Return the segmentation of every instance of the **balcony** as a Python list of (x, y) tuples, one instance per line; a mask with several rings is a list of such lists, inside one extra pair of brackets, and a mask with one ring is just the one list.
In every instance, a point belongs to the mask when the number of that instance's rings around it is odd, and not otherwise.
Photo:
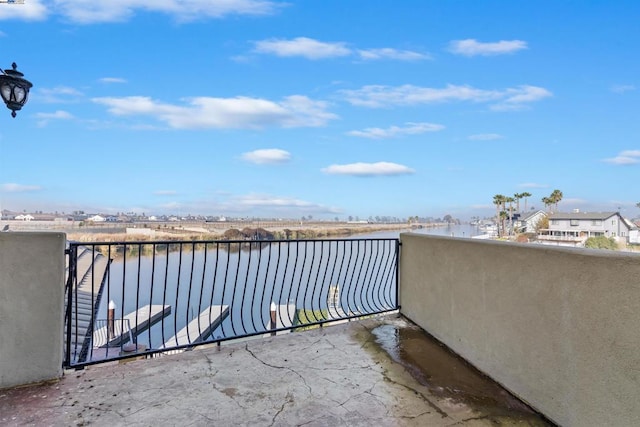
[[(276, 335), (260, 330), (243, 337), (224, 337), (198, 347), (185, 346), (180, 353), (145, 359), (145, 353), (76, 371), (67, 370), (61, 380), (33, 387), (0, 390), (0, 423), (10, 425), (39, 424), (137, 424), (352, 425), (479, 425), (495, 423), (544, 425), (548, 423), (511, 396), (516, 396), (557, 424), (570, 426), (637, 425), (640, 420), (638, 361), (640, 318), (640, 255), (405, 234), (402, 234), (398, 265), (398, 314), (386, 314), (329, 326), (334, 319), (316, 317), (312, 330)], [(0, 346), (0, 379), (3, 386), (58, 377), (62, 373), (64, 308), (64, 234), (0, 233), (0, 314), (0, 341), (16, 344)], [(475, 387), (486, 375), (496, 381)], [(258, 309), (256, 319), (267, 319), (269, 313)], [(452, 350), (467, 362), (453, 356)]]
[[(433, 342), (415, 325), (393, 315), (378, 319), (370, 319), (263, 339), (205, 347), (166, 357), (88, 367), (82, 371), (69, 371), (59, 383), (0, 392), (0, 425), (164, 425), (267, 425), (282, 426), (305, 425), (315, 426), (344, 425), (427, 425), (432, 426), (517, 424), (541, 426), (551, 425), (501, 388)], [(431, 362), (418, 364), (415, 359), (430, 357)]]

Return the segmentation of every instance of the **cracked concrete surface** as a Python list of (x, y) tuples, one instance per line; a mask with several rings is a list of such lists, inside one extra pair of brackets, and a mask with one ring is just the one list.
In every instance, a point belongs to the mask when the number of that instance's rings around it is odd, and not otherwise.
[(195, 350), (154, 359), (91, 366), (82, 371), (67, 371), (60, 381), (40, 385), (0, 391), (0, 426), (126, 425), (133, 426), (166, 425), (194, 426), (207, 425), (270, 426), (464, 426), (503, 425), (548, 425), (546, 421), (525, 407), (476, 405), (474, 400), (433, 392), (448, 386), (428, 384), (405, 365), (398, 363), (377, 344), (374, 331), (381, 326), (403, 329), (416, 327), (403, 319), (395, 316), (354, 322), (313, 330)]

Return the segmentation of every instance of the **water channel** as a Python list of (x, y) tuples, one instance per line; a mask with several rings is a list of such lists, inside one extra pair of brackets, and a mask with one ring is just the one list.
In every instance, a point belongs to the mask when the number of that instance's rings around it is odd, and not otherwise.
[[(137, 338), (149, 348), (158, 348), (166, 344), (182, 345), (171, 337), (212, 306), (227, 306), (230, 313), (217, 329), (202, 339), (231, 337), (266, 332), (272, 319), (270, 309), (275, 305), (277, 312), (276, 324), (280, 327), (294, 326), (299, 310), (304, 310), (305, 323), (369, 313), (392, 309), (396, 303), (395, 283), (396, 243), (393, 239), (371, 238), (318, 241), (231, 243), (190, 243), (163, 245), (150, 243), (113, 247), (107, 256), (112, 260), (106, 279), (97, 318), (106, 320), (108, 303), (112, 301), (116, 308), (115, 317), (119, 319), (148, 305), (171, 306), (171, 314)], [(215, 320), (215, 316), (208, 320), (207, 326)]]
[[(116, 247), (107, 255), (113, 260), (109, 269), (97, 317), (106, 320), (108, 302), (113, 301), (116, 307), (116, 318), (121, 318), (147, 305), (171, 306), (171, 313), (155, 325), (139, 335), (136, 340), (149, 348), (158, 348), (171, 342), (172, 337), (211, 306), (229, 306), (229, 316), (207, 337), (217, 339), (266, 331), (270, 322), (270, 306), (274, 303), (278, 310), (278, 327), (292, 326), (299, 309), (305, 310), (308, 322), (325, 320), (329, 311), (329, 300), (333, 298), (340, 316), (369, 313), (393, 308), (396, 303), (395, 241), (403, 230), (389, 232), (380, 232), (329, 241), (308, 241), (246, 245), (242, 247), (223, 243), (206, 245), (193, 243), (172, 247), (150, 244), (122, 249), (116, 254)], [(454, 225), (447, 227), (406, 230), (418, 233), (459, 237), (470, 237), (483, 233), (475, 227), (467, 225)]]
[(356, 237), (361, 238), (398, 238), (401, 232), (410, 232), (422, 234), (435, 235), (462, 238), (468, 238), (485, 234), (478, 226), (466, 224), (450, 224), (450, 225), (438, 227), (422, 228), (411, 229), (391, 231), (385, 231), (359, 235)]

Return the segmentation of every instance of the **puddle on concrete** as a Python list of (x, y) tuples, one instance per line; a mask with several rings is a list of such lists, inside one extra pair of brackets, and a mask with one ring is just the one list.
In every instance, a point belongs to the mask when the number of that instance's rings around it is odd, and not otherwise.
[(454, 402), (464, 404), (476, 411), (489, 416), (506, 417), (530, 423), (530, 425), (552, 425), (499, 385), (477, 370), (447, 348), (429, 336), (419, 328), (414, 326), (400, 326), (385, 324), (371, 330), (376, 346), (388, 354), (391, 359), (405, 368), (419, 383), (428, 388), (431, 394), (442, 399), (450, 399)]

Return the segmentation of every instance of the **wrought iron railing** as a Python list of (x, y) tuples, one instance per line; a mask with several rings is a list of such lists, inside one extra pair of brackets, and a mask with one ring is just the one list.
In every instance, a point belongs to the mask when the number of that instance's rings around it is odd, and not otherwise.
[[(398, 239), (349, 239), (345, 240), (140, 242), (114, 243), (69, 243), (68, 255), (67, 303), (65, 327), (65, 366), (75, 367), (128, 357), (180, 351), (204, 343), (212, 343), (252, 336), (271, 335), (305, 329), (328, 323), (398, 310)], [(115, 326), (111, 327), (98, 319), (115, 319)]]

